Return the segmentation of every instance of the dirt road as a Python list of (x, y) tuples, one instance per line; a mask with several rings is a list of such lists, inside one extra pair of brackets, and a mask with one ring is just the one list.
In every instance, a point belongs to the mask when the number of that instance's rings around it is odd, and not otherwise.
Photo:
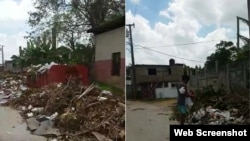
[(46, 139), (40, 136), (37, 136), (30, 134), (30, 132), (26, 130), (26, 124), (27, 123), (23, 122), (22, 118), (19, 113), (15, 110), (11, 109), (12, 108), (0, 106), (0, 141), (46, 141)]
[(171, 115), (171, 106), (173, 106), (176, 100), (165, 100), (167, 101), (149, 102), (127, 101), (126, 106), (127, 104), (126, 117), (126, 141), (169, 141), (169, 132), (170, 124), (179, 124), (175, 121), (170, 121), (169, 118)]

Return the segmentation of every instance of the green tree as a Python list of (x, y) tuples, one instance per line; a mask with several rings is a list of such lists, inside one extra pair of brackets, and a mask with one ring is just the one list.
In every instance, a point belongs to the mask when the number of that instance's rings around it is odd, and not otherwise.
[(248, 44), (246, 44), (242, 47), (241, 47), (238, 53), (237, 61), (239, 62), (242, 61), (249, 61), (250, 55), (249, 57), (250, 53), (250, 45)]
[(207, 58), (206, 64), (208, 69), (213, 69), (215, 66), (216, 61), (218, 61), (218, 66), (222, 66), (230, 62), (237, 60), (237, 54), (238, 50), (234, 44), (230, 41), (222, 41), (219, 43), (215, 45), (216, 49), (214, 53), (213, 53), (209, 56)]
[(125, 13), (124, 0), (74, 0), (70, 1), (60, 0), (35, 0), (34, 5), (36, 10), (29, 12), (29, 17), (28, 24), (32, 27), (33, 31), (29, 35), (30, 38), (38, 36), (43, 30), (53, 29), (53, 33), (58, 37), (58, 40), (69, 42), (72, 42), (72, 35), (77, 39), (79, 39), (85, 35), (87, 29), (98, 26), (99, 24), (111, 19), (111, 18), (126, 14)]

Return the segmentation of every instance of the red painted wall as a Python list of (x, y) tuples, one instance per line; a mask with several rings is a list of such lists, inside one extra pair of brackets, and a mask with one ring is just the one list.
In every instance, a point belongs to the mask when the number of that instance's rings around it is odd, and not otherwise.
[(106, 82), (114, 85), (120, 88), (124, 89), (125, 87), (125, 60), (123, 57), (121, 60), (120, 72), (120, 76), (112, 76), (111, 73), (112, 66), (112, 62), (111, 60), (107, 60), (97, 61), (95, 63), (95, 79), (99, 81)]
[(50, 84), (51, 83), (62, 83), (67, 82), (67, 80), (70, 76), (75, 77), (79, 77), (84, 85), (89, 85), (88, 74), (88, 68), (82, 65), (71, 66), (61, 65), (54, 65), (46, 72), (42, 74), (38, 74), (38, 75), (35, 80), (33, 80), (30, 78), (27, 79), (27, 85), (31, 87), (39, 87)]

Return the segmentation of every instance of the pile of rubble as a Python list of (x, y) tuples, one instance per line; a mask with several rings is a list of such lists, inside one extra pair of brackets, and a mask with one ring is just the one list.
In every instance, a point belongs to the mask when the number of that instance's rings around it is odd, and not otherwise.
[(40, 64), (36, 65), (32, 65), (28, 68), (27, 73), (30, 74), (34, 74), (41, 73), (42, 74), (48, 70), (54, 65), (59, 65), (57, 63), (51, 62), (52, 63), (47, 63), (43, 65)]
[[(190, 110), (189, 113), (187, 120), (187, 124), (198, 125), (233, 125), (250, 124), (249, 118), (249, 100), (247, 95), (245, 96), (234, 94), (228, 94), (226, 91), (222, 90), (214, 91), (213, 89), (209, 88), (205, 88), (205, 89), (201, 91), (197, 91), (195, 96), (194, 103), (194, 104)], [(174, 109), (174, 118), (179, 117), (179, 113), (177, 109)]]
[(109, 141), (116, 140), (125, 140), (125, 99), (123, 95), (112, 94), (111, 92), (98, 88), (94, 83), (87, 87), (78, 84), (78, 81), (71, 78), (67, 84), (54, 84), (48, 85), (42, 88), (36, 89), (27, 88), (22, 85), (20, 81), (11, 79), (3, 81), (1, 87), (1, 95), (3, 95), (1, 102), (2, 104), (11, 106), (19, 110), (24, 119), (26, 119), (28, 128), (33, 134), (56, 138), (58, 140), (82, 140), (87, 137), (97, 141), (105, 140)]
[(14, 77), (11, 77), (7, 78), (3, 81), (1, 82), (0, 89), (0, 105), (4, 105), (8, 103), (9, 101), (20, 97), (24, 91), (28, 90), (28, 88), (24, 85), (23, 84), (21, 79), (13, 78)]
[(231, 124), (236, 125), (244, 124), (244, 117), (239, 114), (239, 110), (234, 108), (227, 110), (221, 110), (212, 108), (212, 106), (209, 106), (205, 108), (202, 108), (199, 110), (192, 113), (188, 118), (188, 124), (197, 125), (233, 125)]

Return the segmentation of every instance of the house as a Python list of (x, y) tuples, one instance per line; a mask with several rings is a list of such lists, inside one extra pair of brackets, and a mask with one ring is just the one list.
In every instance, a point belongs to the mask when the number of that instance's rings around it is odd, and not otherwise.
[[(184, 72), (184, 69), (185, 65), (176, 63), (174, 59), (170, 59), (169, 61), (169, 65), (144, 65), (146, 64), (140, 65), (135, 65), (136, 76), (137, 88), (137, 92), (138, 90), (142, 98), (155, 98), (157, 97), (156, 90), (158, 88), (166, 88), (168, 87), (175, 90), (173, 91), (176, 92), (176, 84), (180, 82), (181, 80), (181, 76)], [(131, 71), (130, 71), (131, 66), (128, 70), (127, 74), (129, 77)], [(130, 94), (127, 93), (127, 97), (130, 97)]]
[(115, 86), (122, 89), (125, 89), (125, 16), (123, 16), (118, 18), (104, 24), (103, 24), (96, 28), (88, 30), (88, 33), (94, 33), (95, 37), (95, 65), (94, 69), (95, 73), (95, 80), (102, 82), (104, 82)]
[(4, 71), (15, 73), (21, 72), (21, 69), (18, 67), (17, 67), (14, 65), (12, 60), (6, 60), (4, 66)]

